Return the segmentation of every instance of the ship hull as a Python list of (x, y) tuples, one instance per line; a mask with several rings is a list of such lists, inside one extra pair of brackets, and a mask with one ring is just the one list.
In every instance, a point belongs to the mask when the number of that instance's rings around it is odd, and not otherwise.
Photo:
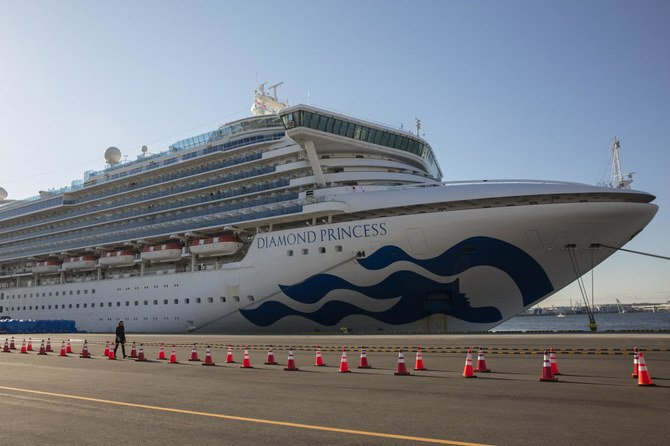
[(615, 252), (609, 249), (590, 249), (593, 243), (621, 247), (646, 226), (658, 210), (654, 204), (623, 202), (593, 202), (534, 205), (431, 212), (319, 225), (255, 235), (244, 259), (215, 269), (23, 288), (4, 293), (31, 296), (5, 303), (19, 309), (2, 312), (16, 318), (74, 320), (79, 331), (110, 331), (123, 319), (129, 332), (262, 333), (348, 332), (433, 333), (489, 330), (577, 280), (574, 264), (566, 247), (570, 245), (581, 275)]

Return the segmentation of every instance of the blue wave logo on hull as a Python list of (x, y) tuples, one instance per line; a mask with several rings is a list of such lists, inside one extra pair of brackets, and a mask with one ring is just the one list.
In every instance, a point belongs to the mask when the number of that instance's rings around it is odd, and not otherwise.
[[(349, 315), (366, 315), (389, 325), (400, 325), (415, 322), (435, 314), (445, 314), (471, 323), (493, 323), (502, 320), (502, 313), (495, 307), (472, 307), (468, 298), (460, 292), (458, 279), (448, 283), (440, 283), (411, 271), (401, 270), (393, 273), (377, 284), (369, 286), (358, 286), (331, 274), (316, 274), (295, 285), (279, 285), (282, 291), (288, 298), (303, 304), (316, 304), (330, 293), (337, 290), (353, 291), (377, 300), (400, 298), (396, 304), (384, 311), (369, 311), (347, 302), (331, 300), (313, 312), (298, 311), (278, 301), (268, 301), (253, 309), (240, 309), (241, 314), (251, 322), (259, 326), (268, 326), (287, 316), (301, 316), (321, 325), (333, 326)], [(429, 259), (416, 259), (397, 246), (385, 246), (366, 258), (357, 260), (361, 267), (371, 271), (380, 270), (400, 261), (413, 263), (438, 276), (454, 276), (477, 266), (490, 266), (505, 272), (516, 284), (521, 293), (524, 306), (529, 305), (553, 291), (553, 287), (541, 266), (524, 251), (504, 241), (487, 237), (473, 237), (463, 241), (436, 257)]]

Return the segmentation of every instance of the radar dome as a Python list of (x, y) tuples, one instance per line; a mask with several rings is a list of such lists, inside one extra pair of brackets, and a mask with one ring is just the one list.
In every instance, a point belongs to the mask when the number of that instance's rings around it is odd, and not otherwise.
[(121, 152), (118, 148), (114, 147), (109, 147), (105, 152), (104, 156), (107, 163), (111, 165), (116, 164), (120, 161), (122, 156)]
[(8, 195), (7, 191), (4, 188), (0, 187), (0, 201), (6, 199)]

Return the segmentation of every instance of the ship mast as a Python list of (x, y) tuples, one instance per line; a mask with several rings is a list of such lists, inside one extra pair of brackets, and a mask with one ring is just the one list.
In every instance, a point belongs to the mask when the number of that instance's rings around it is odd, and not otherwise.
[(621, 169), (619, 153), (620, 147), (620, 141), (615, 137), (613, 142), (612, 153), (612, 174), (610, 186), (611, 187), (623, 189), (630, 189), (630, 185), (633, 181), (633, 176), (634, 172), (632, 173), (623, 174)]

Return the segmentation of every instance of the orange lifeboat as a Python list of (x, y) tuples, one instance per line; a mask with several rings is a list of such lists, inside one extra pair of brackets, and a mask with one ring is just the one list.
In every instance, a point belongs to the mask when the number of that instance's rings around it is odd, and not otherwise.
[(135, 252), (132, 250), (121, 250), (115, 251), (106, 252), (102, 254), (99, 260), (100, 265), (109, 266), (129, 266), (134, 264), (135, 256)]
[(32, 273), (57, 273), (61, 267), (61, 263), (57, 261), (53, 260), (45, 261), (35, 262), (31, 268)]
[(96, 268), (97, 264), (97, 257), (90, 255), (83, 255), (85, 256), (70, 257), (65, 260), (62, 265), (63, 269), (68, 270), (74, 270), (91, 269)]
[(148, 246), (143, 249), (141, 256), (143, 260), (147, 260), (155, 262), (161, 262), (174, 261), (180, 259), (182, 251), (182, 245), (176, 242), (169, 243), (158, 245)]
[(194, 240), (190, 243), (190, 252), (202, 256), (232, 255), (238, 251), (244, 245), (236, 236), (230, 235), (220, 235), (220, 236), (205, 238)]

